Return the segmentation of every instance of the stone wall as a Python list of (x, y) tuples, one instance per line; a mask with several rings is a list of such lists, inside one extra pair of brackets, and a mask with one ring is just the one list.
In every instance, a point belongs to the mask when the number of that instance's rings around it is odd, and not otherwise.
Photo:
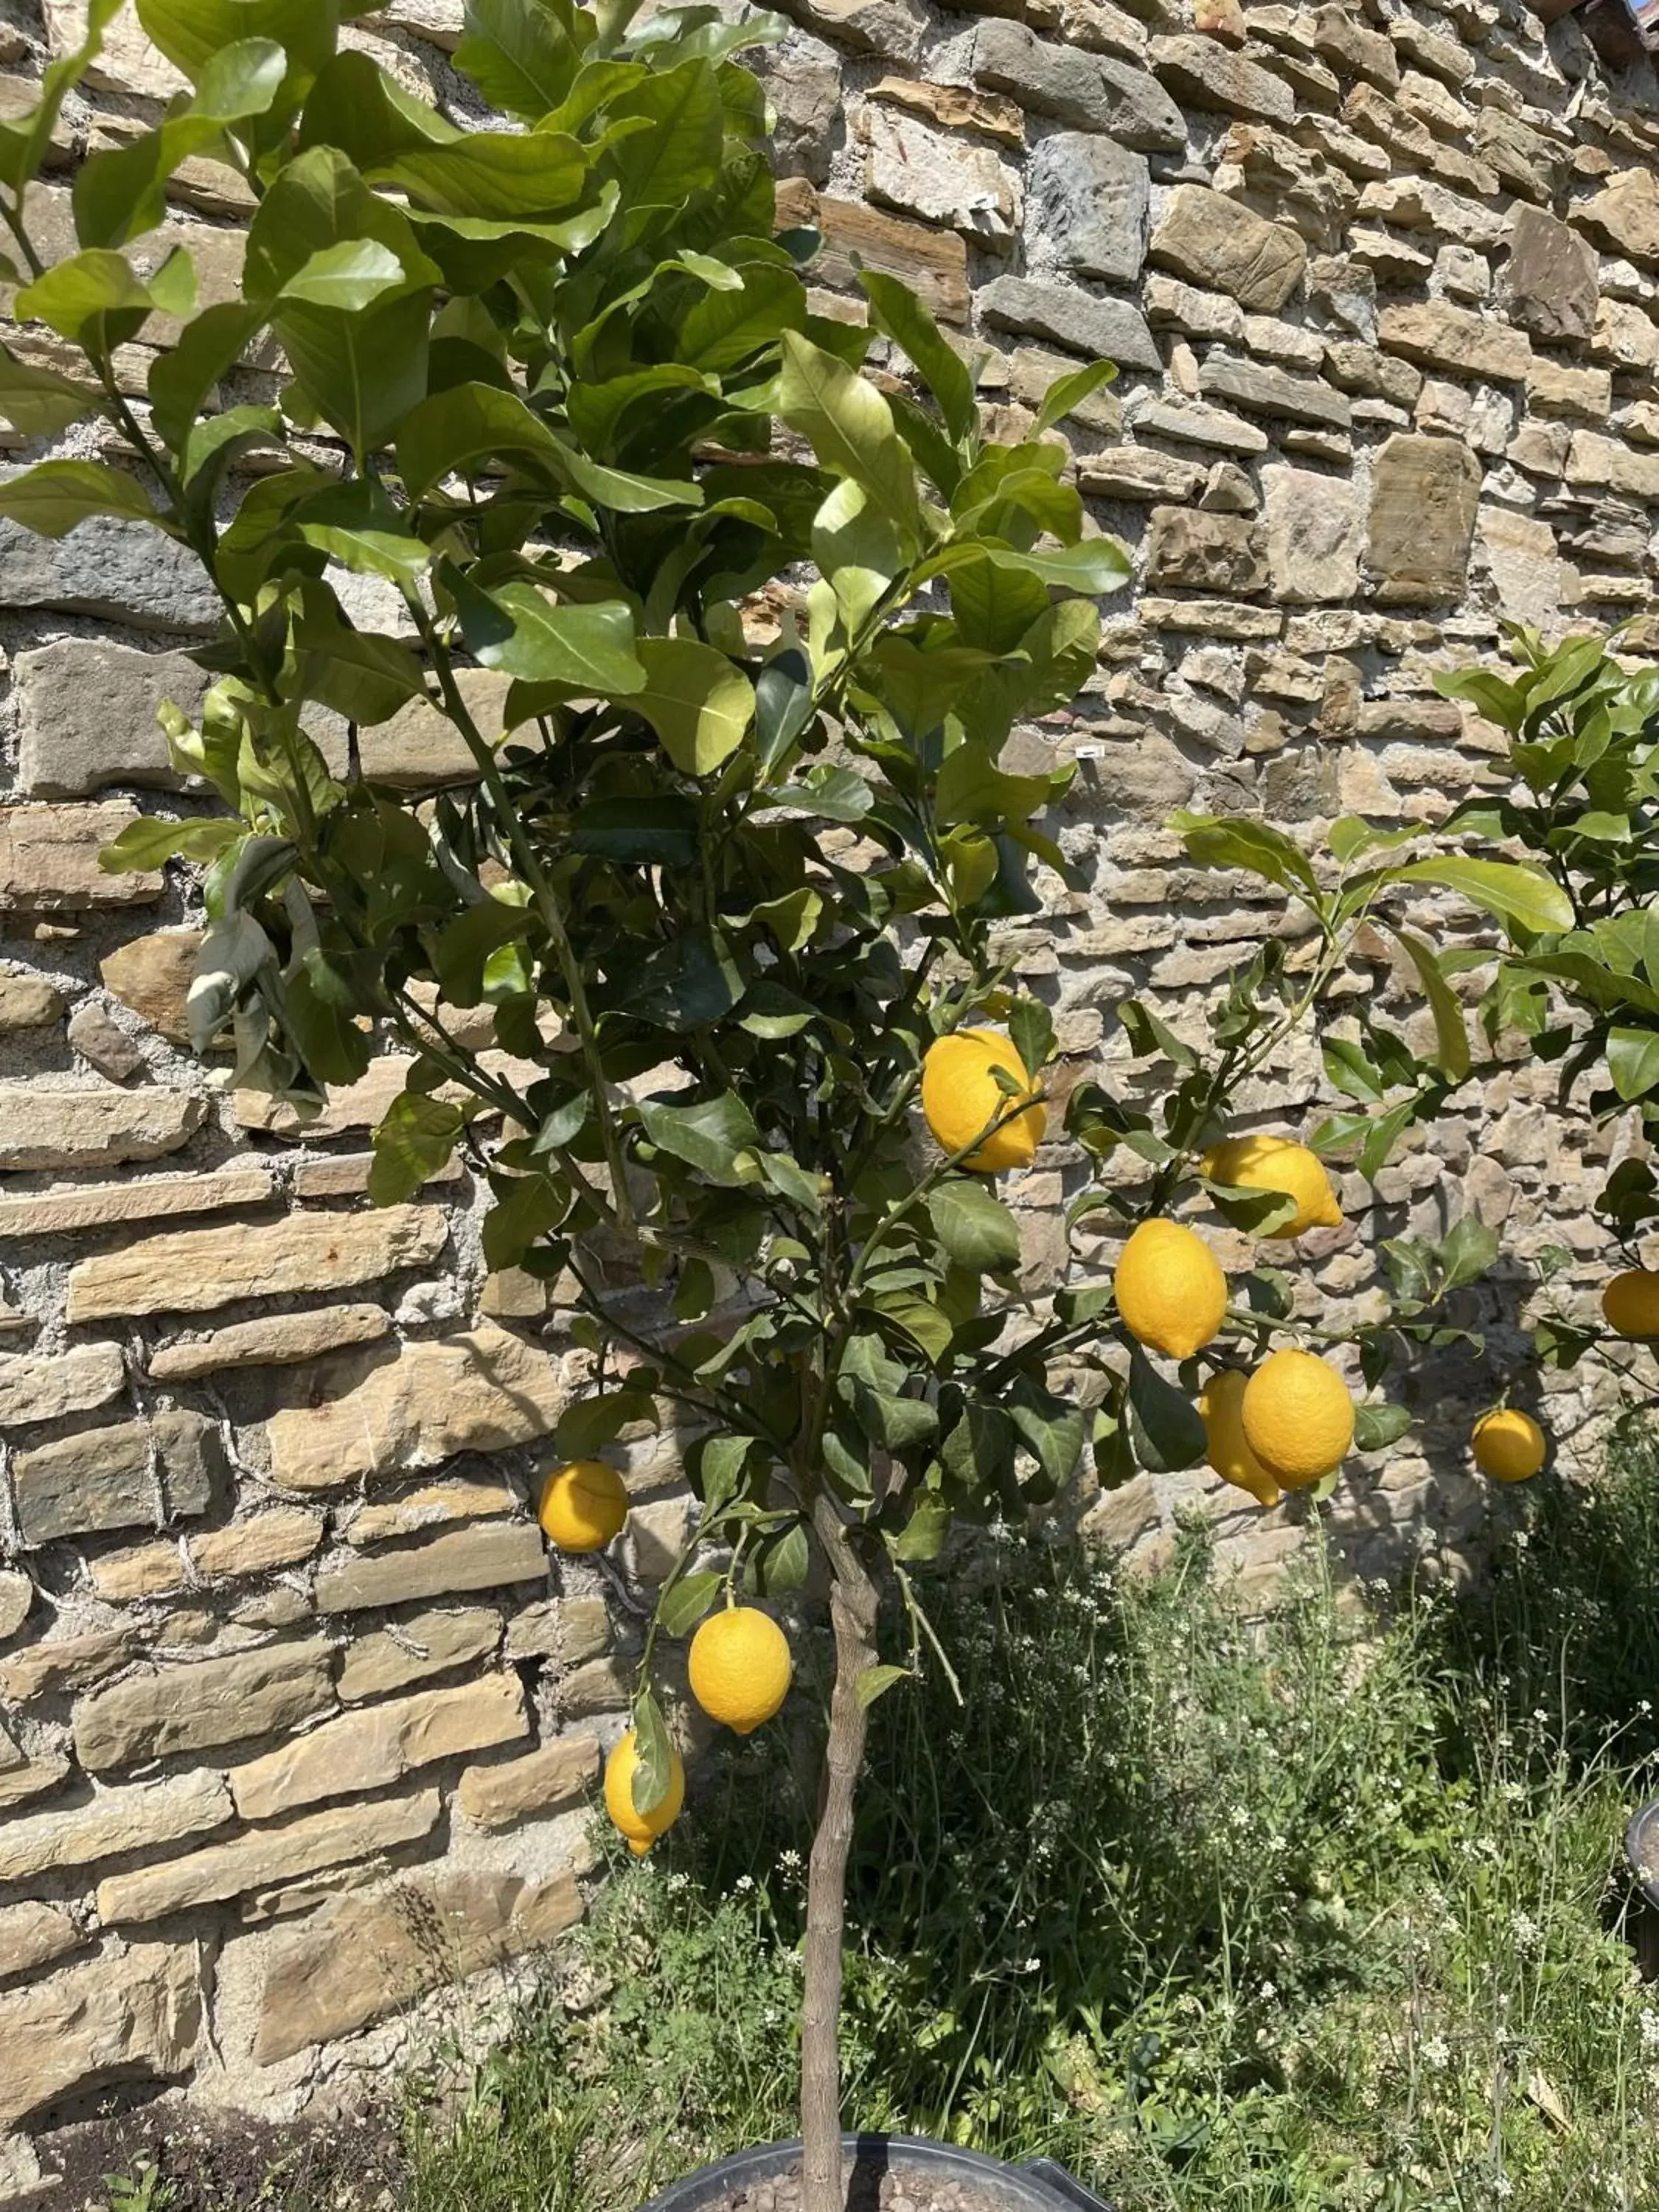
[[(94, 524), (52, 545), (0, 522), (0, 639), (9, 663), (0, 789), (0, 2135), (183, 2081), (200, 2100), (280, 2108), (400, 2045), (411, 2000), (538, 1946), (580, 1911), (583, 1792), (625, 1701), (638, 1587), (665, 1571), (686, 1512), (672, 1439), (643, 1436), (623, 1455), (639, 1497), (618, 1578), (548, 1560), (527, 1506), (538, 1455), (586, 1366), (535, 1285), (484, 1276), (465, 1172), (386, 1212), (367, 1207), (368, 1133), (402, 1082), (390, 1058), (301, 1134), (263, 1100), (224, 1093), (182, 1047), (196, 905), (182, 873), (100, 874), (96, 852), (134, 814), (198, 807), (167, 767), (154, 708), (200, 696), (188, 648), (216, 620), (203, 578), (154, 537)], [(1494, 734), (1431, 693), (1434, 670), (1492, 646), (1500, 617), (1597, 625), (1645, 607), (1658, 475), (1658, 101), (1650, 70), (1611, 81), (1572, 21), (1546, 34), (1516, 0), (1358, 9), (1148, 0), (1009, 0), (1007, 14), (931, 13), (915, 0), (790, 0), (798, 26), (762, 63), (778, 112), (782, 220), (821, 228), (823, 304), (855, 316), (858, 260), (903, 275), (985, 359), (980, 378), (994, 417), (1019, 423), (1079, 352), (1113, 355), (1124, 374), (1063, 426), (1098, 517), (1136, 548), (1136, 589), (1111, 607), (1099, 678), (1073, 712), (1014, 742), (1083, 763), (1057, 834), (1091, 884), (1010, 935), (1023, 972), (1057, 1008), (1064, 1082), (1119, 1064), (1110, 1010), (1131, 989), (1180, 1025), (1282, 915), (1260, 890), (1184, 869), (1163, 823), (1182, 803), (1315, 825), (1339, 811), (1428, 821), (1490, 774)], [(1375, 1237), (1480, 1207), (1526, 1249), (1560, 1242), (1592, 1271), (1603, 1241), (1584, 1211), (1597, 1162), (1551, 1136), (1546, 1071), (1512, 1054), (1484, 1095), (1390, 1168), (1365, 1221), (1305, 1241), (1312, 1280), (1340, 1312), (1369, 1294)], [(1419, 1384), (1424, 1432), (1358, 1474), (1335, 1516), (1364, 1571), (1461, 1556), (1487, 1508), (1463, 1469), (1460, 1407), (1490, 1388), (1468, 1361)], [(1261, 1516), (1193, 1476), (1135, 1483), (1092, 1508), (1094, 1527), (1154, 1558), (1182, 1503), (1212, 1510), (1224, 1555), (1261, 1579), (1303, 1541), (1305, 1507)], [(153, 115), (176, 81), (126, 14), (53, 149), (61, 168)], [(460, 0), (398, 0), (348, 35), (459, 118), (473, 112), (449, 65)], [(199, 159), (180, 171), (167, 238), (186, 237), (209, 303), (235, 281), (246, 194), (234, 173)], [(78, 31), (76, 0), (0, 1), (0, 114)], [(417, 785), (465, 770), (419, 712), (363, 736), (367, 771)], [(1021, 1184), (1037, 1288), (1054, 1275), (1067, 1164), (1055, 1150)], [(1305, 1054), (1258, 1086), (1252, 1109), (1299, 1122), (1319, 1083)], [(36, 237), (68, 250), (67, 188), (50, 179), (32, 198)], [(1376, 940), (1351, 988), (1409, 994)], [(1502, 1345), (1516, 1318), (1502, 1283), (1485, 1301)], [(1564, 1437), (1591, 1410), (1570, 1394), (1553, 1410)], [(54, 357), (39, 331), (8, 334), (27, 359)], [(140, 393), (148, 357), (131, 346), (119, 373)]]

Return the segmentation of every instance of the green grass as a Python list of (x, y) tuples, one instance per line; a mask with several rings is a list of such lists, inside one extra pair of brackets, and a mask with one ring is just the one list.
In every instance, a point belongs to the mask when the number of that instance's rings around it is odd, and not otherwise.
[[(878, 1705), (854, 1858), (846, 2038), (848, 2112), (861, 2126), (913, 2128), (1012, 2156), (1049, 2151), (1133, 2212), (1485, 2212), (1659, 2207), (1659, 2002), (1638, 1981), (1620, 1920), (1619, 1838), (1659, 1744), (1659, 1474), (1645, 1463), (1589, 1498), (1540, 1492), (1481, 1599), (1409, 1598), (1367, 1610), (1339, 1597), (1320, 1570), (1265, 1624), (1240, 1616), (1194, 1534), (1156, 1583), (1122, 1579), (1076, 1549), (1006, 1540), (976, 1584), (935, 1594), (936, 1617), (965, 1692), (960, 1709), (938, 1675)], [(569, 1965), (470, 2090), (412, 2122), (408, 2212), (631, 2212), (660, 2182), (740, 2144), (790, 2132), (811, 1744), (805, 1727), (734, 1747), (671, 1839), (644, 1865), (619, 1867)]]

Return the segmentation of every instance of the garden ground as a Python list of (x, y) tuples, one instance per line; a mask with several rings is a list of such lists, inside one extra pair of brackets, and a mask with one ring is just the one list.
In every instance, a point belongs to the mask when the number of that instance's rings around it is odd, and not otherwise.
[[(961, 1682), (959, 1705), (942, 1672), (878, 1704), (852, 1885), (847, 2028), (848, 2107), (862, 2125), (939, 2134), (1006, 2155), (1055, 2154), (1128, 2212), (1567, 2212), (1659, 2208), (1659, 2003), (1634, 1971), (1619, 1839), (1659, 1759), (1659, 1462), (1636, 1454), (1590, 1492), (1540, 1484), (1499, 1502), (1512, 1523), (1487, 1588), (1473, 1595), (1342, 1590), (1316, 1562), (1267, 1621), (1244, 1617), (1192, 1530), (1165, 1573), (1143, 1584), (1073, 1547), (999, 1539), (978, 1581), (939, 1592), (940, 1637)], [(618, 1867), (593, 1916), (504, 2047), (467, 2084), (428, 2083), (396, 2130), (240, 2149), (149, 2146), (135, 2119), (97, 2146), (122, 2172), (114, 2212), (238, 2212), (263, 2202), (295, 2212), (630, 2212), (667, 2179), (743, 2143), (793, 2132), (794, 2020), (810, 1806), (810, 1730), (775, 1728), (731, 1752), (671, 1839), (642, 1864)]]

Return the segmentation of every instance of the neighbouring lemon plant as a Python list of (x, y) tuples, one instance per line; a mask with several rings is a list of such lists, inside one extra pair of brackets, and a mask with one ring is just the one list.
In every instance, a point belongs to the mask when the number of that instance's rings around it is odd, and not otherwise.
[(1588, 1357), (1617, 1367), (1626, 1405), (1643, 1410), (1659, 1403), (1659, 1373), (1650, 1348), (1632, 1358), (1608, 1336), (1649, 1348), (1659, 1339), (1659, 1273), (1640, 1265), (1639, 1239), (1659, 1228), (1659, 1182), (1650, 1154), (1659, 1121), (1659, 872), (1652, 836), (1659, 783), (1659, 672), (1650, 657), (1620, 657), (1620, 634), (1566, 637), (1552, 647), (1525, 626), (1505, 625), (1505, 662), (1437, 677), (1443, 695), (1468, 702), (1510, 741), (1492, 788), (1457, 807), (1444, 827), (1449, 836), (1491, 842), (1547, 875), (1559, 895), (1554, 915), (1511, 915), (1501, 957), (1492, 963), (1476, 950), (1454, 957), (1452, 966), (1484, 972), (1480, 1013), (1488, 1035), (1519, 1034), (1534, 1059), (1559, 1067), (1557, 1109), (1601, 1125), (1626, 1121), (1628, 1136), (1611, 1147), (1613, 1163), (1595, 1203), (1598, 1217), (1632, 1261), (1606, 1283), (1599, 1316), (1557, 1307), (1544, 1310), (1533, 1330), (1540, 1365), (1565, 1370)]
[[(826, 1593), (836, 1648), (820, 1820), (811, 1861), (801, 2056), (806, 2212), (840, 2200), (837, 2039), (845, 1871), (868, 1709), (934, 1646), (917, 1576), (958, 1528), (1045, 1506), (1074, 1478), (1212, 1464), (1265, 1503), (1402, 1432), (1404, 1407), (1368, 1397), (1398, 1347), (1456, 1340), (1442, 1304), (1492, 1257), (1479, 1224), (1390, 1248), (1394, 1304), (1361, 1329), (1328, 1331), (1280, 1258), (1339, 1221), (1322, 1157), (1377, 1175), (1399, 1133), (1468, 1074), (1468, 1037), (1437, 954), (1389, 915), (1397, 894), (1437, 884), (1536, 931), (1566, 927), (1562, 890), (1533, 868), (1399, 850), (1361, 822), (1338, 823), (1317, 865), (1261, 823), (1183, 820), (1194, 860), (1267, 873), (1313, 915), (1311, 939), (1272, 938), (1230, 982), (1195, 1044), (1133, 1000), (1117, 1007), (1123, 1048), (1049, 1118), (1054, 1024), (1017, 975), (1013, 932), (1073, 880), (1050, 821), (1073, 770), (1010, 735), (1079, 692), (1127, 556), (1091, 528), (1055, 428), (1111, 369), (1095, 362), (1060, 379), (1021, 439), (983, 436), (971, 368), (903, 284), (863, 270), (864, 323), (817, 314), (803, 279), (818, 239), (775, 229), (761, 87), (734, 57), (782, 25), (670, 7), (631, 32), (631, 0), (471, 0), (455, 62), (501, 125), (461, 131), (339, 41), (336, 0), (137, 0), (143, 30), (191, 82), (158, 125), (83, 164), (72, 191), (79, 250), (46, 265), (28, 190), (65, 92), (94, 62), (112, 0), (91, 0), (86, 44), (46, 75), (37, 109), (0, 126), (0, 201), (18, 314), (77, 350), (75, 375), (0, 350), (0, 410), (37, 454), (0, 487), (0, 513), (52, 535), (94, 516), (148, 526), (197, 556), (224, 607), (199, 722), (163, 714), (175, 760), (217, 803), (124, 833), (107, 865), (196, 864), (207, 926), (189, 1006), (194, 1042), (306, 1116), (392, 1042), (410, 1056), (405, 1087), (374, 1133), (374, 1200), (405, 1200), (460, 1152), (489, 1191), (485, 1259), (543, 1277), (591, 1360), (591, 1386), (561, 1421), (538, 1510), (556, 1547), (592, 1553), (625, 1524), (626, 1486), (605, 1454), (628, 1431), (672, 1422), (698, 1512), (646, 1633), (630, 1727), (606, 1765), (605, 1804), (631, 1848), (646, 1850), (679, 1814), (686, 1780), (655, 1686), (661, 1641), (690, 1637), (693, 1695), (739, 1732), (778, 1711), (793, 1672), (775, 1601), (810, 1583)], [(189, 226), (145, 275), (122, 249), (160, 222), (172, 172), (204, 151), (235, 163), (257, 197), (240, 294), (197, 311)], [(1242, 1097), (1309, 1024), (1346, 1105), (1302, 1144), (1240, 1127)], [(1362, 923), (1393, 927), (1436, 1017), (1431, 1060), (1337, 988)], [(1070, 1261), (1035, 1273), (999, 1183), (1049, 1143), (1071, 1170)], [(442, 718), (472, 773), (395, 789), (361, 774), (362, 734), (410, 711)], [(1245, 1238), (1231, 1288), (1201, 1213)]]

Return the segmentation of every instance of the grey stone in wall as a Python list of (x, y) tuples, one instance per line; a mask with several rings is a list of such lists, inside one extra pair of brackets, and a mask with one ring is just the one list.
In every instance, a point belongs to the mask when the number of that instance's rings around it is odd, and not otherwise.
[(1468, 447), (1444, 438), (1401, 434), (1388, 440), (1376, 462), (1368, 522), (1367, 565), (1376, 581), (1377, 599), (1390, 605), (1437, 605), (1460, 598), (1464, 590), (1481, 477), (1480, 463)]
[(171, 763), (156, 708), (169, 702), (193, 718), (211, 678), (184, 654), (177, 652), (149, 653), (109, 643), (75, 639), (18, 655), (13, 666), (20, 731), (19, 787), (32, 798), (86, 796), (115, 783), (176, 791), (185, 781)]
[(994, 325), (1042, 337), (1083, 356), (1107, 357), (1125, 368), (1156, 366), (1160, 356), (1139, 309), (1126, 302), (1006, 275), (995, 279), (975, 295), (981, 314)]
[[(0, 607), (47, 609), (96, 615), (139, 629), (206, 634), (217, 629), (221, 603), (195, 555), (142, 524), (97, 518), (81, 523), (59, 541), (40, 538), (10, 520), (0, 518)], [(0, 468), (0, 482), (18, 472), (15, 468)]]
[(1146, 160), (1101, 134), (1060, 131), (1039, 143), (1030, 164), (1028, 217), (1033, 234), (1048, 240), (1060, 264), (1082, 275), (1127, 283), (1139, 276), (1146, 252), (1150, 181)]
[(1002, 20), (981, 21), (973, 40), (973, 70), (978, 82), (1011, 94), (1030, 111), (1071, 125), (1107, 133), (1122, 145), (1143, 151), (1176, 151), (1186, 145), (1186, 128), (1178, 106), (1154, 76), (1109, 57), (1079, 52), (1039, 39), (1023, 24)]

